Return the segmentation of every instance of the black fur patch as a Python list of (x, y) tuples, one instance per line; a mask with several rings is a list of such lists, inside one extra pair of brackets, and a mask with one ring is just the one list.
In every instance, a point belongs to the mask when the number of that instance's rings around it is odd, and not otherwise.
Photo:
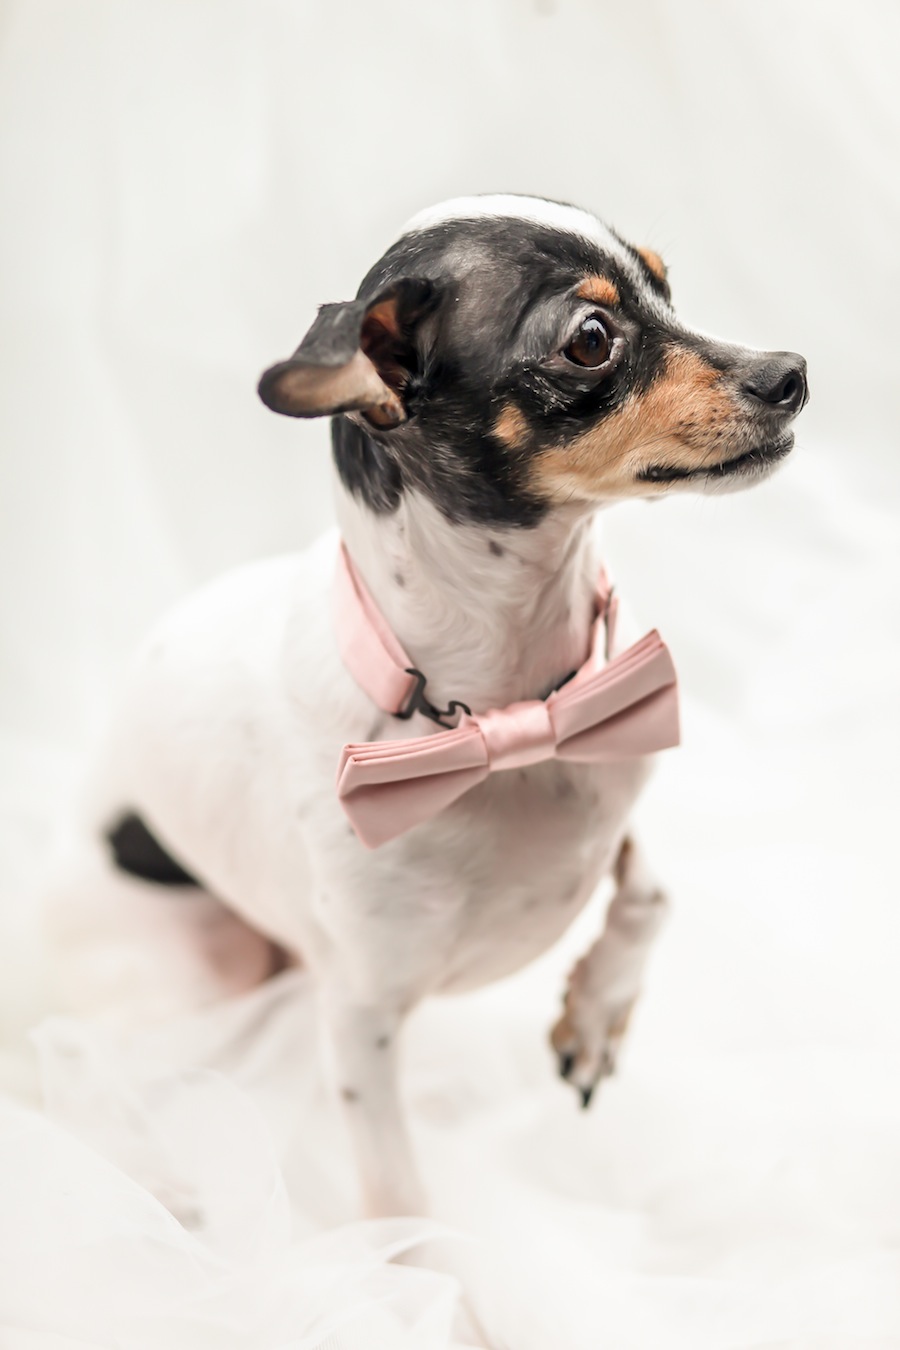
[(403, 480), (399, 465), (393, 460), (386, 448), (346, 416), (335, 416), (331, 422), (332, 451), (337, 470), (345, 486), (377, 514), (391, 513), (398, 507), (403, 488)]
[(110, 847), (116, 866), (121, 870), (148, 881), (169, 886), (198, 885), (199, 883), (170, 856), (137, 814), (127, 812), (106, 834), (106, 840)]
[[(663, 364), (666, 346), (679, 329), (673, 314), (670, 330), (646, 304), (661, 294), (656, 280), (635, 253), (638, 271), (630, 271), (591, 240), (527, 220), (491, 217), (474, 220), (455, 219), (400, 238), (370, 272), (359, 289), (357, 300), (370, 300), (402, 277), (426, 279), (435, 286), (439, 302), (415, 330), (416, 359), (403, 395), (410, 419), (400, 427), (382, 431), (339, 416), (333, 419), (333, 454), (344, 485), (377, 513), (393, 512), (407, 487), (423, 493), (451, 520), (529, 527), (538, 523), (548, 508), (527, 486), (532, 458), (548, 445), (559, 445), (619, 405), (629, 393), (650, 383)], [(610, 320), (627, 341), (627, 355), (607, 379), (571, 364), (559, 356), (576, 322), (597, 306), (574, 295), (579, 283), (595, 274), (611, 279), (622, 300)], [(526, 436), (512, 449), (493, 430), (507, 402), (514, 404), (526, 421)]]

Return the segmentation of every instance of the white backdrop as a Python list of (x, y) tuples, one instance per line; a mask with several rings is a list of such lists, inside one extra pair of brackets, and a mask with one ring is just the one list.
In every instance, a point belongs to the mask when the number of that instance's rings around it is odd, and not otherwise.
[[(0, 807), (9, 1082), (21, 1086), (29, 1070), (14, 1036), (41, 1003), (29, 892), (129, 648), (156, 614), (184, 589), (242, 559), (304, 545), (330, 521), (327, 427), (273, 418), (254, 397), (258, 371), (296, 346), (319, 302), (346, 298), (413, 210), (447, 195), (528, 190), (584, 204), (667, 257), (677, 305), (689, 322), (745, 343), (804, 352), (813, 389), (794, 457), (774, 482), (744, 497), (621, 508), (606, 521), (609, 556), (636, 610), (667, 634), (689, 693), (686, 748), (666, 761), (644, 808), (644, 826), (677, 899), (621, 1075), (584, 1118), (553, 1080), (543, 1044), (567, 954), (485, 998), (429, 1011), (414, 1032), (410, 1094), (440, 1213), (512, 1260), (485, 1296), (517, 1350), (544, 1347), (900, 1346), (898, 909), (893, 861), (897, 809), (900, 465), (893, 407), (897, 360), (900, 8), (884, 3), (593, 0), (307, 3), (296, 0), (9, 0), (0, 7), (0, 474)], [(0, 1167), (20, 1187), (0, 1226), (20, 1260), (17, 1302), (0, 1292), (0, 1326), (76, 1332), (85, 1344), (201, 1344), (199, 1331), (146, 1330), (146, 1308), (210, 1290), (195, 1246), (152, 1207), (161, 1164), (97, 1128), (113, 1096), (159, 1103), (159, 1080), (178, 1102), (172, 1149), (221, 1227), (214, 1230), (243, 1310), (273, 1303), (251, 1280), (237, 1234), (274, 1188), (255, 1130), (275, 1131), (300, 1236), (354, 1215), (350, 1180), (313, 1071), (294, 1089), (306, 991), (293, 978), (262, 994), (269, 1016), (254, 1059), (236, 1054), (229, 1039), (247, 1009), (185, 1026), (122, 1064), (79, 1022), (45, 1024), (39, 1043), (52, 1122), (8, 1125)], [(102, 1218), (79, 1275), (85, 1306), (47, 1297), (48, 1232), (68, 1252), (60, 1195), (43, 1185), (49, 1159)], [(221, 1102), (178, 1074), (200, 1060), (217, 1063), (240, 1088), (233, 1159), (204, 1173), (187, 1138), (220, 1120)], [(137, 1212), (171, 1259), (164, 1272), (140, 1249), (109, 1327), (110, 1253)], [(216, 1307), (195, 1317), (208, 1345), (339, 1345), (267, 1325), (259, 1339), (227, 1340)], [(427, 1290), (413, 1346), (445, 1346), (440, 1290)], [(318, 1271), (276, 1224), (252, 1258), (268, 1277), (288, 1251)], [(228, 1209), (236, 1161), (259, 1182)], [(313, 1326), (311, 1295), (289, 1323)], [(300, 1118), (307, 1152), (289, 1159)]]

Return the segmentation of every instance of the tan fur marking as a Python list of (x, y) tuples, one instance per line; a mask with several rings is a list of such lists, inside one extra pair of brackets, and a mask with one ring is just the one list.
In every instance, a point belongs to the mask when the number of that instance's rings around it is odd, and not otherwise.
[(630, 396), (617, 411), (605, 417), (569, 444), (549, 449), (535, 460), (532, 487), (553, 497), (645, 496), (666, 486), (637, 480), (637, 473), (652, 464), (659, 463), (690, 469), (710, 466), (727, 457), (728, 434), (738, 429), (740, 415), (717, 370), (688, 349), (671, 350), (664, 369), (645, 394)]
[(645, 247), (637, 248), (638, 253), (650, 270), (659, 280), (663, 282), (667, 280), (667, 269), (665, 264), (659, 255), (652, 249)]
[(363, 339), (368, 336), (377, 336), (379, 328), (393, 337), (399, 336), (400, 329), (397, 314), (397, 296), (389, 296), (371, 307), (367, 312), (363, 321)]
[(519, 408), (511, 403), (504, 406), (494, 425), (494, 434), (507, 448), (514, 449), (522, 445), (527, 434), (528, 428), (527, 420)]
[(607, 278), (598, 275), (587, 278), (578, 288), (577, 295), (581, 298), (606, 306), (616, 306), (620, 304), (620, 295), (615, 285)]
[(627, 834), (623, 839), (615, 861), (613, 871), (617, 886), (621, 887), (634, 855), (634, 845), (632, 840)]

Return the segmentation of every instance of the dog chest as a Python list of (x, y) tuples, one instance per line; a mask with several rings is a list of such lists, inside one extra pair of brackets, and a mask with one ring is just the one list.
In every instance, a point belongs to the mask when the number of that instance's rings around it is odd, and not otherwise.
[(613, 863), (631, 807), (645, 779), (650, 761), (634, 760), (612, 765), (543, 764), (493, 775), (431, 821), (382, 849), (366, 853), (349, 837), (346, 846), (354, 879), (338, 921), (343, 937), (352, 928), (355, 943), (374, 955), (373, 965), (389, 968), (393, 979), (420, 992), (462, 992), (510, 974), (537, 957), (567, 929)]

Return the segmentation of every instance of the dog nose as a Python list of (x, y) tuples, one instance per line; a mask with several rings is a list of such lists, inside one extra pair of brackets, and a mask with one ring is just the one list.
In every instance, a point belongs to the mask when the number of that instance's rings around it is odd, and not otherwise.
[(798, 353), (783, 352), (779, 353), (768, 353), (754, 362), (744, 375), (742, 387), (753, 399), (781, 412), (795, 414), (800, 411), (807, 399), (808, 393), (806, 362)]

